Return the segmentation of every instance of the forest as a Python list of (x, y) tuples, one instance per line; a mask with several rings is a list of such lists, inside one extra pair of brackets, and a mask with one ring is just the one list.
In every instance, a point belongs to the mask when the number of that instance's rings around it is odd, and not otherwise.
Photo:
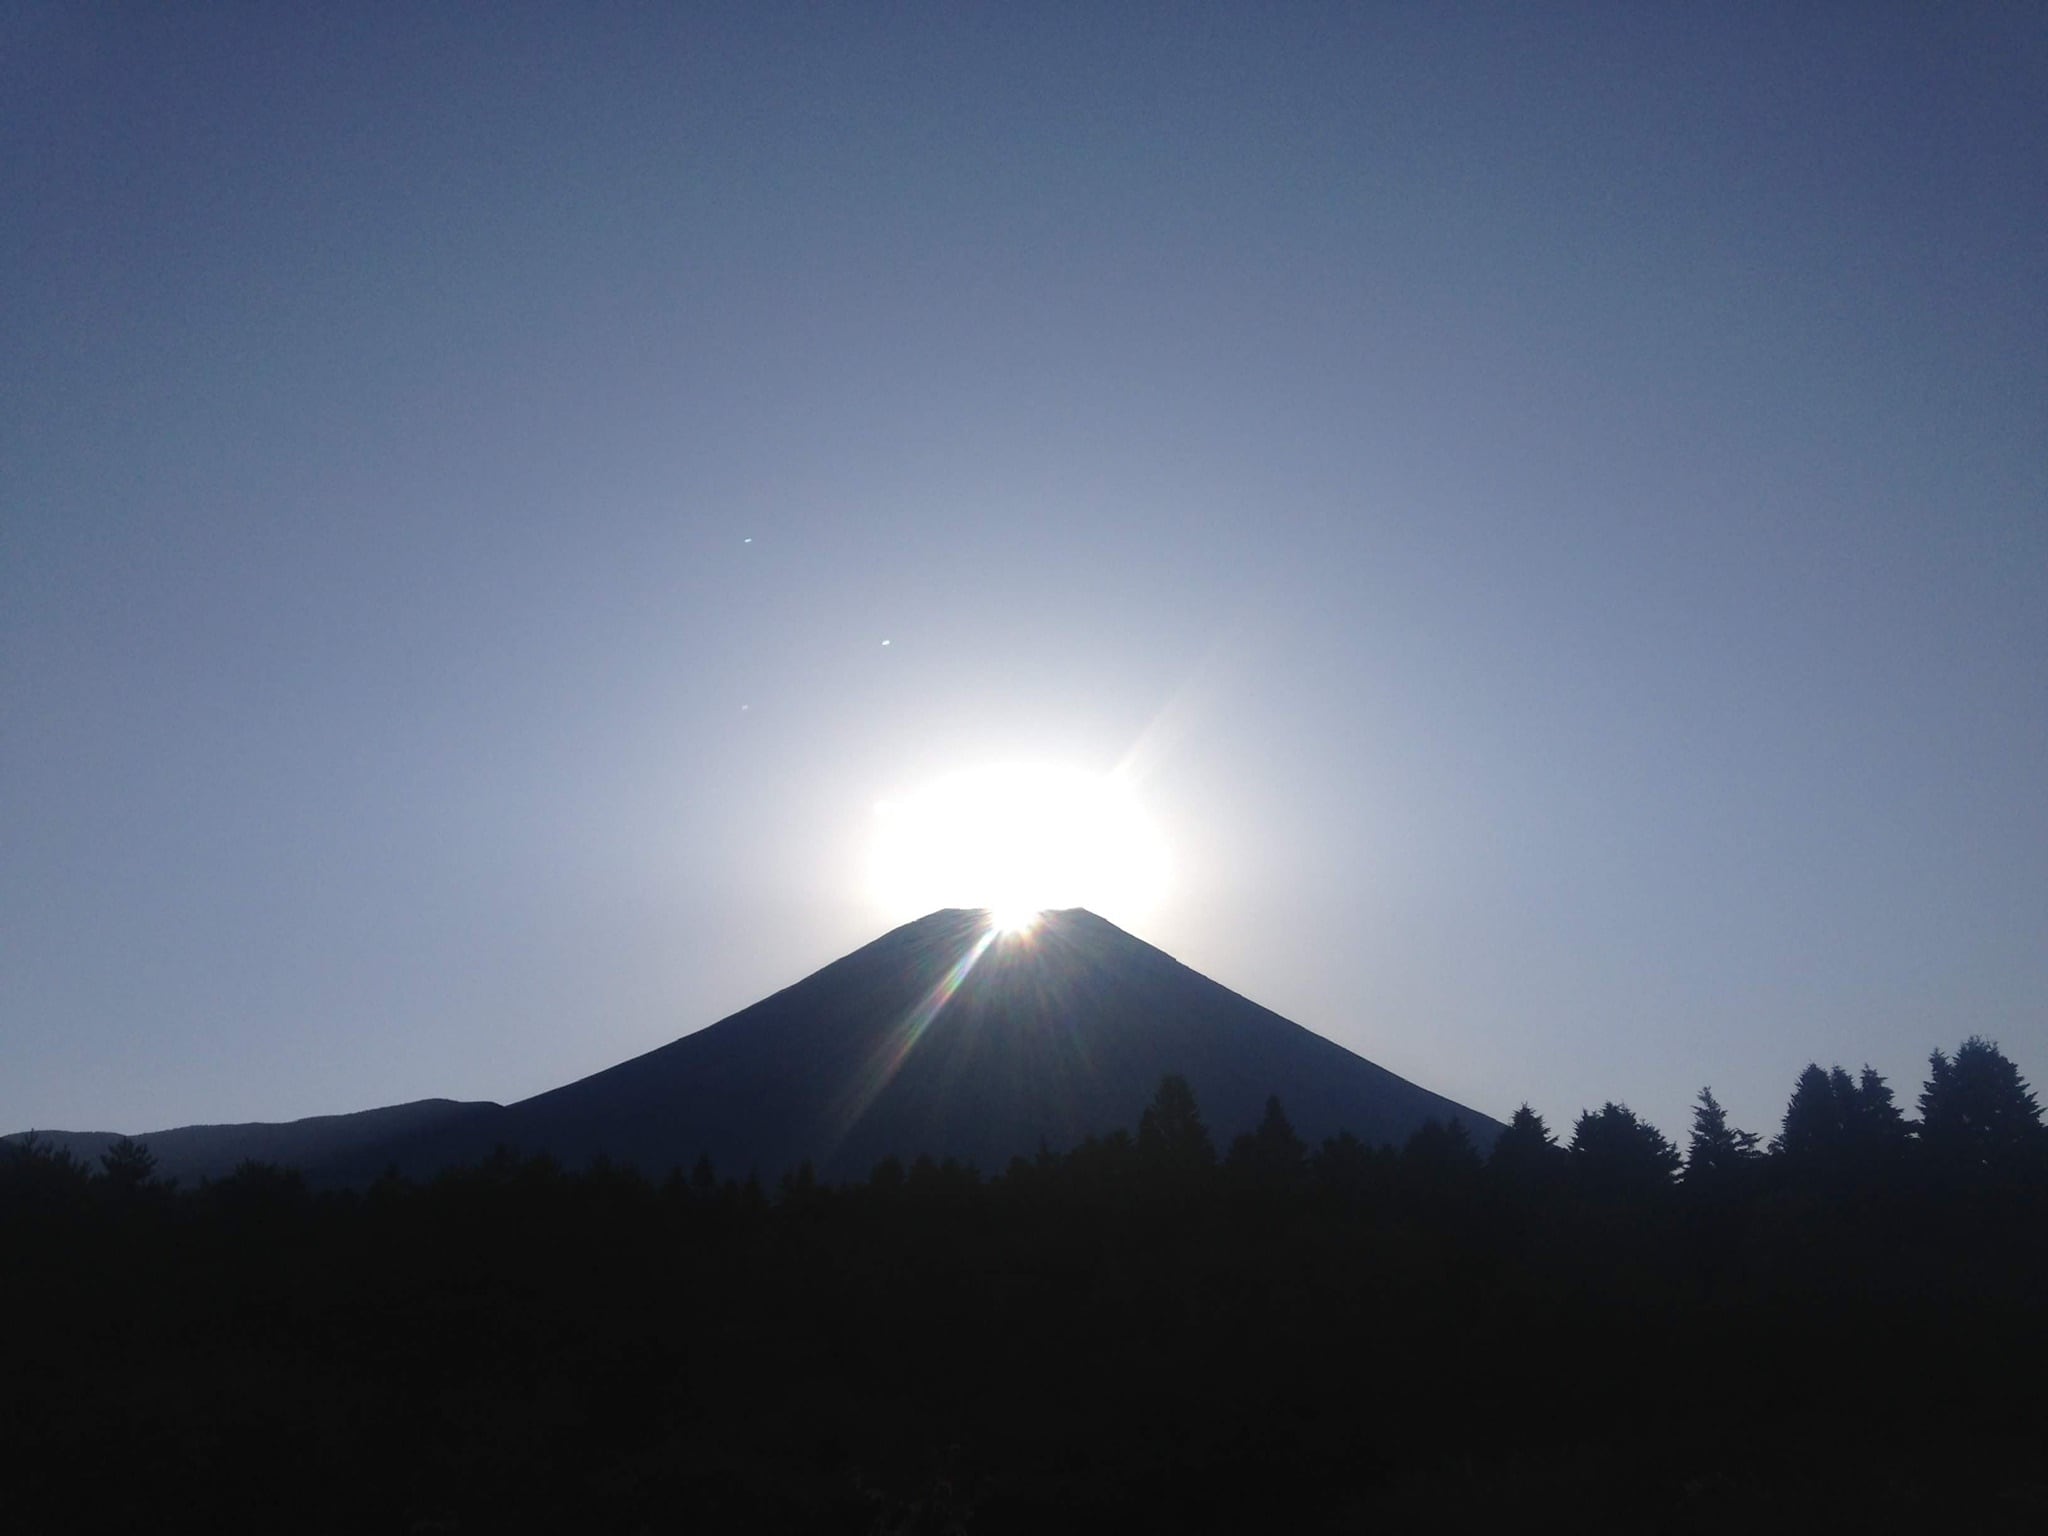
[(256, 1163), (190, 1190), (157, 1180), (147, 1146), (124, 1141), (91, 1167), (34, 1140), (0, 1149), (6, 1526), (27, 1533), (169, 1526), (229, 1530), (935, 1533), (1179, 1529), (1354, 1531), (1548, 1524), (1643, 1531), (2048, 1529), (2042, 1390), (2048, 1341), (2048, 1132), (2017, 1065), (1976, 1037), (1933, 1057), (1912, 1117), (1877, 1072), (1807, 1067), (1771, 1140), (1735, 1128), (1706, 1089), (1683, 1149), (1618, 1103), (1583, 1113), (1564, 1138), (1525, 1106), (1484, 1157), (1459, 1124), (1429, 1125), (1398, 1149), (1340, 1136), (1306, 1147), (1274, 1099), (1258, 1128), (1219, 1148), (1184, 1080), (1168, 1076), (1128, 1129), (988, 1171), (920, 1156), (841, 1186), (792, 1170), (563, 1168), (512, 1149), (433, 1179), (314, 1193), (294, 1171)]

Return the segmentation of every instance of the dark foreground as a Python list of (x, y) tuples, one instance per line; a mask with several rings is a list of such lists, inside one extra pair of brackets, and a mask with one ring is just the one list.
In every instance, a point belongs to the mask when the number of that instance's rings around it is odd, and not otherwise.
[(421, 1188), (392, 1178), (361, 1194), (310, 1196), (292, 1175), (260, 1165), (191, 1193), (151, 1185), (144, 1163), (91, 1176), (62, 1157), (14, 1151), (3, 1174), (5, 1526), (20, 1533), (169, 1528), (472, 1532), (1270, 1530), (1512, 1529), (1517, 1522), (1668, 1531), (2048, 1529), (2042, 1366), (2048, 1365), (2048, 1195), (2036, 1161), (1958, 1172), (1895, 1146), (1881, 1166), (1780, 1154), (1674, 1183), (1668, 1159), (1522, 1137), (1484, 1166), (1455, 1133), (1424, 1134), (1402, 1155), (1335, 1140), (1309, 1156), (1275, 1120), (1220, 1161), (1171, 1102), (1155, 1104), (1143, 1130), (985, 1178), (953, 1166), (884, 1164), (867, 1184), (827, 1189), (795, 1174), (769, 1192), (698, 1169), (657, 1184), (606, 1166), (574, 1175), (509, 1156)]

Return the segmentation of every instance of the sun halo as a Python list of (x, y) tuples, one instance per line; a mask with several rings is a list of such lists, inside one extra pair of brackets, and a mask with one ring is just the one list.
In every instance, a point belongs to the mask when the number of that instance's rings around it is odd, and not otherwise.
[(988, 916), (989, 927), (1001, 938), (1021, 938), (1029, 935), (1043, 917), (1044, 909), (1024, 908), (990, 908)]
[(869, 869), (872, 894), (893, 918), (906, 919), (943, 907), (985, 908), (998, 935), (1027, 936), (1044, 911), (1078, 906), (1125, 920), (1142, 919), (1162, 896), (1167, 876), (1166, 849), (1124, 779), (1062, 766), (1000, 764), (947, 775), (877, 806)]

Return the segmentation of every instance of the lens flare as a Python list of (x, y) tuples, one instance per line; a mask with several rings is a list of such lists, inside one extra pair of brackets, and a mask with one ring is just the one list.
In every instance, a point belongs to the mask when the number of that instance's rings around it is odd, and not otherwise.
[(893, 1079), (927, 1030), (998, 937), (998, 930), (993, 927), (985, 929), (909, 1014), (897, 1023), (885, 1041), (848, 1086), (833, 1111), (831, 1145), (834, 1150)]

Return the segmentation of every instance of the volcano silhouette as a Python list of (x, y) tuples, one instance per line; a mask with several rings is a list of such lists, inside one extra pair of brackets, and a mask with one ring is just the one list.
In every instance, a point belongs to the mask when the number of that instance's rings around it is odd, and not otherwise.
[(1460, 1119), (1483, 1150), (1501, 1129), (1495, 1121), (1418, 1086), (1222, 987), (1088, 911), (1048, 912), (1028, 935), (992, 935), (986, 912), (947, 909), (901, 927), (727, 1019), (594, 1075), (505, 1108), (375, 1146), (353, 1159), (357, 1178), (378, 1158), (411, 1174), (478, 1159), (499, 1144), (578, 1165), (601, 1155), (657, 1174), (708, 1154), (722, 1173), (774, 1176), (808, 1159), (824, 1179), (862, 1178), (884, 1157), (953, 1156), (993, 1172), (1044, 1144), (1061, 1151), (1092, 1135), (1134, 1126), (1165, 1073), (1185, 1075), (1220, 1146), (1258, 1121), (1268, 1096), (1278, 1094), (1299, 1133), (1311, 1143), (1345, 1130), (1370, 1143), (1400, 1143), (1429, 1119)]
[[(944, 910), (905, 925), (726, 1019), (594, 1075), (509, 1106), (439, 1100), (280, 1124), (187, 1127), (143, 1134), (164, 1173), (189, 1182), (226, 1175), (244, 1158), (300, 1167), (316, 1184), (364, 1184), (389, 1167), (417, 1178), (489, 1157), (499, 1146), (579, 1167), (601, 1156), (656, 1177), (708, 1154), (722, 1174), (774, 1177), (807, 1161), (826, 1180), (863, 1179), (882, 1158), (954, 1157), (992, 1173), (1046, 1145), (1058, 1152), (1115, 1129), (1133, 1130), (1166, 1073), (1187, 1077), (1219, 1149), (1258, 1122), (1268, 1095), (1278, 1095), (1298, 1133), (1311, 1144), (1346, 1130), (1369, 1144), (1399, 1144), (1428, 1120), (1460, 1119), (1482, 1151), (1502, 1129), (1496, 1121), (1420, 1087), (1215, 983), (1090, 912), (1047, 912), (1028, 934), (995, 936), (986, 911)], [(113, 1132), (54, 1132), (43, 1139), (90, 1161), (116, 1138)]]

